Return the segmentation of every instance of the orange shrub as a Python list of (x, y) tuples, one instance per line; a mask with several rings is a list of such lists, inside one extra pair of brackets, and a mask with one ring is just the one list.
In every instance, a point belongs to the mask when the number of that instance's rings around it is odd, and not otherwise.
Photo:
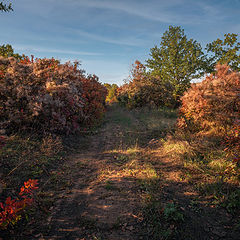
[(146, 68), (140, 61), (136, 60), (132, 67), (131, 73), (129, 77), (129, 82), (125, 84), (121, 87), (119, 88), (117, 93), (118, 95), (118, 101), (124, 105), (125, 105), (130, 108), (139, 107), (146, 105), (147, 102), (146, 97), (149, 96), (149, 91), (147, 94), (146, 92), (148, 83), (148, 79), (146, 75)]
[(83, 70), (79, 70), (77, 62), (73, 64), (70, 63), (60, 64), (58, 60), (52, 59), (30, 59), (26, 57), (20, 63), (13, 58), (0, 58), (0, 86), (1, 90), (0, 95), (0, 126), (12, 131), (19, 129), (34, 129), (59, 133), (74, 133), (80, 130), (83, 124), (88, 119), (87, 123), (91, 122), (100, 116), (104, 109), (102, 98), (105, 98), (103, 91), (104, 87), (97, 81), (97, 77), (93, 77), (85, 76)]
[(33, 203), (33, 194), (36, 189), (38, 189), (37, 184), (38, 186), (38, 180), (34, 180), (30, 179), (26, 182), (24, 182), (24, 186), (21, 189), (20, 194), (19, 192), (20, 200), (19, 198), (15, 199), (11, 199), (11, 197), (8, 197), (5, 201), (5, 203), (0, 202), (0, 228), (5, 229), (11, 224), (12, 225), (16, 224), (21, 218), (21, 214), (25, 208)]
[(228, 156), (232, 159), (234, 163), (236, 163), (239, 168), (240, 166), (240, 121), (236, 121), (234, 124), (232, 129), (225, 138), (224, 145), (225, 143), (226, 148), (224, 149), (227, 153)]
[(231, 130), (234, 122), (238, 120), (240, 115), (240, 73), (232, 71), (227, 65), (216, 65), (216, 74), (208, 76), (200, 83), (192, 84), (191, 88), (189, 89), (181, 99), (182, 103), (180, 111), (180, 118), (178, 123), (180, 127), (187, 127), (194, 131), (202, 131), (215, 130), (220, 134), (226, 134)]
[(157, 106), (175, 107), (177, 104), (172, 95), (172, 89), (171, 85), (167, 82), (162, 81), (160, 77), (155, 77), (151, 76), (149, 72), (146, 71), (146, 67), (139, 61), (137, 59), (132, 67), (131, 74), (129, 78), (129, 82), (125, 84), (118, 89), (117, 96), (118, 101), (122, 104), (130, 108), (140, 107), (148, 105), (153, 106)]
[(200, 83), (192, 84), (192, 86), (185, 94), (182, 98), (182, 106), (180, 110), (180, 117), (178, 121), (178, 126), (191, 131), (192, 133), (196, 133), (202, 135), (207, 133), (212, 136), (216, 136), (221, 139), (228, 157), (235, 163), (237, 168), (240, 167), (240, 73), (232, 71), (227, 65), (217, 65), (215, 75), (211, 75), (207, 77)]
[(105, 101), (107, 94), (107, 89), (98, 81), (98, 77), (94, 75), (89, 75), (88, 77), (81, 79), (83, 91), (83, 96), (85, 104), (84, 104), (83, 108), (84, 118), (85, 116), (84, 122), (89, 125), (89, 124), (93, 124), (97, 119), (100, 119), (105, 111)]

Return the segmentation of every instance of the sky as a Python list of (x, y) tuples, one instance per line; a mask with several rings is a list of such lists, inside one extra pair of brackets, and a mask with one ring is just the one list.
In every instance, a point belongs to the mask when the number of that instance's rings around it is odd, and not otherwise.
[(137, 59), (144, 63), (149, 57), (150, 49), (160, 44), (162, 35), (170, 25), (183, 27), (188, 39), (192, 38), (202, 44), (203, 49), (209, 43), (219, 38), (223, 39), (225, 33), (235, 33), (240, 34), (240, 0), (122, 0), (11, 0), (14, 12), (0, 12), (0, 44), (11, 44), (17, 53), (43, 58), (49, 58), (53, 57), (63, 62), (79, 60), (82, 67), (88, 74), (96, 74), (102, 83), (116, 83), (120, 86), (128, 76), (132, 65)]

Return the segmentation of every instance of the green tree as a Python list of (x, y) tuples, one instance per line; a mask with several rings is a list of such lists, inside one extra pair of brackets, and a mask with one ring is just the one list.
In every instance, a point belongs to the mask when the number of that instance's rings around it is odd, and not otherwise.
[(9, 44), (5, 44), (7, 45), (0, 45), (0, 56), (7, 57), (14, 57), (19, 60), (24, 58), (22, 57), (24, 56), (19, 55), (18, 53), (14, 53), (14, 51), (11, 45)]
[(229, 33), (224, 35), (225, 39), (222, 40), (218, 38), (218, 39), (208, 44), (207, 43), (206, 49), (209, 54), (207, 65), (208, 65), (207, 72), (213, 72), (215, 67), (217, 63), (221, 63), (222, 64), (226, 63), (234, 70), (240, 71), (240, 43), (238, 40), (238, 34)]
[(178, 26), (169, 26), (169, 29), (163, 34), (161, 43), (159, 48), (156, 46), (150, 50), (151, 52), (150, 54), (151, 58), (147, 60), (146, 66), (150, 69), (151, 75), (159, 79), (159, 84), (165, 84), (167, 83), (170, 87), (169, 91), (170, 91), (174, 102), (176, 105), (179, 99), (187, 89), (190, 85), (190, 82), (192, 79), (200, 77), (203, 73), (203, 65), (205, 56), (202, 51), (201, 45), (192, 39), (188, 40), (182, 28)]
[(0, 11), (5, 12), (13, 11), (11, 3), (7, 4), (3, 3), (5, 2), (0, 2)]

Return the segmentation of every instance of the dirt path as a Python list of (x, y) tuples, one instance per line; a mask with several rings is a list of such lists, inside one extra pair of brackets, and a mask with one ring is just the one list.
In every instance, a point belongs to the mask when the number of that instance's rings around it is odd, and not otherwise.
[[(205, 199), (200, 197), (194, 190), (193, 186), (180, 179), (183, 171), (183, 164), (158, 150), (161, 144), (153, 138), (157, 128), (149, 129), (149, 125), (141, 121), (141, 117), (120, 109), (112, 109), (107, 115), (105, 122), (95, 135), (86, 137), (83, 144), (79, 143), (79, 153), (70, 155), (68, 162), (69, 176), (74, 183), (70, 190), (64, 191), (52, 209), (52, 213), (46, 221), (47, 230), (39, 239), (59, 239), (100, 240), (171, 239), (194, 239), (198, 240), (221, 239), (238, 239), (230, 233), (228, 228), (232, 218), (224, 212), (208, 207), (204, 203)], [(172, 119), (161, 119), (163, 126)], [(167, 132), (163, 129), (157, 133), (163, 135)], [(199, 202), (195, 204), (196, 198)]]
[(138, 218), (136, 210), (139, 206), (138, 194), (136, 192), (136, 184), (134, 179), (126, 178), (112, 174), (107, 175), (103, 172), (114, 171), (119, 167), (112, 163), (117, 160), (118, 148), (122, 143), (121, 136), (121, 127), (118, 123), (110, 122), (110, 116), (106, 120), (106, 124), (99, 131), (96, 135), (86, 137), (85, 140), (88, 143), (86, 148), (81, 150), (81, 154), (75, 154), (69, 158), (69, 167), (71, 170), (71, 178), (74, 179), (74, 185), (69, 193), (63, 193), (61, 199), (57, 201), (52, 213), (48, 220), (48, 224), (51, 228), (44, 239), (137, 239), (142, 239), (138, 234)]

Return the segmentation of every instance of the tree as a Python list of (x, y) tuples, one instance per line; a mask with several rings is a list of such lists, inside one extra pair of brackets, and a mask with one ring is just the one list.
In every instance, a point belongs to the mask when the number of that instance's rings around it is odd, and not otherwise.
[(8, 4), (8, 5), (2, 2), (0, 2), (0, 11), (5, 12), (13, 11), (11, 3)]
[(5, 44), (7, 45), (0, 45), (0, 56), (7, 57), (5, 58), (10, 57), (14, 57), (19, 60), (25, 58), (17, 53), (14, 53), (14, 51), (11, 45), (9, 44)]
[(200, 77), (203, 73), (202, 71), (204, 60), (204, 55), (202, 51), (201, 45), (192, 39), (188, 40), (185, 34), (184, 35), (184, 30), (179, 27), (169, 26), (169, 29), (163, 34), (161, 43), (159, 48), (156, 46), (150, 50), (151, 52), (150, 54), (151, 58), (147, 60), (147, 66), (150, 70), (152, 76), (159, 78), (159, 84), (166, 84), (170, 85), (170, 89), (172, 97), (176, 104), (185, 91), (190, 87), (190, 82), (192, 79)]
[(208, 44), (207, 43), (206, 49), (209, 54), (210, 52), (210, 55), (207, 62), (208, 64), (207, 72), (212, 73), (217, 63), (223, 64), (227, 63), (231, 68), (233, 70), (240, 71), (240, 43), (238, 40), (238, 34), (231, 34), (229, 33), (224, 35), (225, 39), (224, 40), (218, 39)]
[(140, 61), (136, 60), (131, 69), (129, 78), (127, 83), (126, 83), (118, 89), (118, 100), (121, 104), (126, 106), (130, 108), (142, 107), (148, 105), (146, 106), (154, 107), (165, 106), (172, 107), (174, 104), (170, 95), (169, 88), (167, 81), (166, 83), (161, 82), (159, 78), (153, 76), (146, 70), (146, 66), (141, 63)]
[(117, 93), (118, 85), (116, 84), (111, 84), (105, 83), (104, 85), (107, 89), (108, 90), (108, 94), (106, 98), (106, 102), (111, 103), (116, 102), (117, 100)]

